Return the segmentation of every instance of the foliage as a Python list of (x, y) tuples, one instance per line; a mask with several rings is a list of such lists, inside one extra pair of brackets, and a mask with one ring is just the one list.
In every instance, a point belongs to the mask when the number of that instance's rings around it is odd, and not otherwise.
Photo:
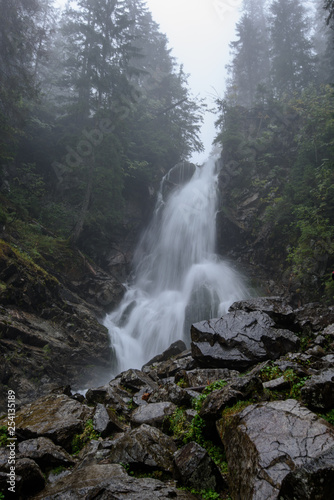
[(99, 438), (99, 434), (94, 430), (93, 426), (93, 422), (90, 418), (86, 423), (83, 432), (80, 434), (75, 435), (72, 441), (72, 454), (78, 454), (85, 445), (92, 440), (97, 439)]
[(273, 380), (281, 376), (282, 373), (278, 366), (271, 364), (272, 365), (268, 365), (261, 369), (260, 374), (261, 380), (264, 382)]
[(301, 378), (297, 375), (296, 374), (293, 369), (289, 369), (284, 372), (283, 376), (285, 380), (289, 383), (290, 387), (289, 392), (289, 397), (296, 399), (300, 399), (300, 392), (302, 388), (305, 384), (309, 377), (303, 377)]
[(320, 416), (328, 422), (333, 425), (334, 425), (334, 409), (331, 410), (325, 414), (321, 414)]
[(220, 494), (217, 493), (212, 490), (197, 490), (193, 488), (181, 488), (184, 489), (186, 491), (188, 491), (194, 495), (195, 495), (204, 500), (217, 500), (221, 498)]
[(7, 444), (8, 436), (7, 427), (5, 426), (1, 426), (0, 429), (0, 447), (6, 446)]
[(206, 449), (210, 457), (221, 470), (223, 472), (227, 471), (226, 457), (223, 449), (204, 437), (205, 425), (205, 421), (199, 416), (199, 412), (202, 406), (204, 401), (209, 394), (220, 389), (226, 385), (226, 381), (222, 380), (218, 380), (208, 385), (204, 390), (202, 395), (193, 400), (193, 406), (197, 412), (190, 422), (183, 408), (177, 408), (173, 415), (168, 418), (168, 423), (169, 431), (177, 441), (183, 445), (193, 441), (197, 442), (198, 444)]

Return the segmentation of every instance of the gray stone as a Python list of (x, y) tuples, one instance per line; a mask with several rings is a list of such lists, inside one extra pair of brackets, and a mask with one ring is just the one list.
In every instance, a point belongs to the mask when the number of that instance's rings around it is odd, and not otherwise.
[(197, 365), (192, 356), (190, 351), (186, 351), (176, 356), (172, 359), (164, 362), (157, 365), (156, 369), (157, 375), (160, 379), (162, 379), (170, 377), (174, 377), (179, 371), (184, 370), (189, 370), (196, 369)]
[(295, 328), (295, 316), (293, 308), (281, 297), (258, 297), (236, 302), (229, 308), (229, 312), (240, 310), (247, 312), (259, 311), (265, 313), (273, 319), (277, 327), (282, 328), (286, 328), (290, 330)]
[(187, 350), (186, 344), (183, 341), (179, 340), (179, 341), (174, 342), (170, 347), (163, 352), (163, 353), (156, 356), (144, 365), (144, 367), (150, 366), (159, 363), (170, 360), (170, 358), (182, 353)]
[(228, 380), (234, 377), (238, 377), (240, 372), (226, 369), (205, 368), (203, 369), (198, 369), (187, 371), (182, 371), (178, 373), (175, 377), (175, 381), (178, 382), (182, 379), (182, 380), (187, 387), (193, 387), (205, 386), (219, 380)]
[(313, 375), (305, 384), (301, 390), (301, 395), (303, 403), (305, 404), (313, 410), (322, 411), (328, 410), (334, 407), (334, 368), (331, 368), (322, 372), (318, 375)]
[(93, 409), (76, 401), (69, 397), (63, 394), (50, 394), (39, 399), (34, 402), (23, 407), (16, 413), (16, 435), (22, 439), (28, 439), (38, 437), (47, 437), (56, 443), (68, 450), (70, 449), (72, 440), (74, 435), (82, 432), (86, 421), (92, 417)]
[(300, 344), (298, 337), (288, 330), (279, 329), (275, 328), (275, 322), (266, 314), (256, 311), (247, 313), (241, 310), (231, 312), (219, 319), (214, 319), (192, 325), (191, 329), (192, 345), (191, 343), (193, 357), (203, 366), (207, 366), (243, 370), (265, 360), (274, 360), (287, 353), (298, 349)]
[(28, 458), (21, 458), (16, 461), (15, 467), (16, 481), (16, 493), (18, 494), (18, 498), (27, 498), (32, 495), (40, 491), (44, 488), (45, 484), (45, 479), (41, 470), (35, 461)]
[(100, 434), (103, 438), (110, 435), (113, 432), (118, 432), (126, 430), (126, 426), (119, 420), (115, 412), (110, 411), (108, 412), (104, 405), (98, 403), (96, 407), (95, 412), (93, 418), (93, 424), (94, 430)]
[(287, 389), (289, 386), (289, 381), (288, 383), (284, 377), (285, 376), (282, 376), (277, 378), (263, 383), (263, 387), (266, 389), (272, 390), (276, 390), (278, 391)]
[(331, 450), (334, 446), (334, 428), (294, 400), (286, 400), (248, 406), (245, 410), (226, 421), (222, 438), (225, 447), (230, 473), (230, 485), (232, 497), (236, 499), (263, 500), (277, 500), (281, 485), (285, 477), (292, 471), (309, 463), (321, 453)]
[(125, 434), (118, 439), (114, 441), (112, 448), (109, 455), (109, 460), (115, 463), (125, 463), (138, 468), (157, 469), (169, 472), (173, 472), (173, 456), (176, 450), (176, 446), (172, 439), (164, 434), (159, 429), (144, 424), (137, 428)]
[(121, 374), (120, 381), (121, 385), (130, 390), (136, 392), (143, 387), (149, 387), (153, 390), (158, 388), (158, 385), (146, 374), (139, 370), (131, 369)]
[(166, 402), (171, 402), (178, 406), (190, 407), (192, 403), (192, 396), (185, 390), (176, 384), (172, 382), (168, 382), (168, 383), (160, 388), (156, 391), (152, 393), (152, 394), (149, 398), (149, 403)]
[(316, 457), (302, 467), (298, 467), (287, 475), (283, 480), (279, 495), (279, 500), (321, 500), (333, 498), (334, 486), (334, 447), (328, 451)]
[(175, 477), (185, 486), (199, 490), (211, 490), (217, 492), (226, 486), (220, 473), (217, 467), (209, 456), (206, 450), (198, 444), (194, 442), (190, 442), (176, 452), (174, 456), (175, 472)]
[(71, 456), (63, 449), (59, 446), (55, 445), (50, 439), (44, 437), (40, 437), (35, 439), (30, 439), (19, 443), (18, 448), (19, 453), (23, 457), (32, 459), (40, 466), (43, 471), (62, 466), (67, 467), (73, 466), (75, 462)]
[(158, 427), (162, 426), (164, 422), (165, 418), (172, 415), (176, 409), (176, 405), (172, 403), (168, 402), (162, 402), (160, 403), (155, 403), (149, 404), (145, 406), (141, 406), (134, 410), (131, 416), (131, 422), (135, 425), (149, 424)]

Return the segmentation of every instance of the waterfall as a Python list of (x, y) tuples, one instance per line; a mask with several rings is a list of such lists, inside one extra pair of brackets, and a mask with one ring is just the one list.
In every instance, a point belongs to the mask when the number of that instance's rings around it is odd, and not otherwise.
[(215, 219), (217, 208), (217, 175), (215, 167), (216, 160), (212, 157), (201, 167), (197, 167), (189, 181), (189, 163), (185, 173), (180, 165), (173, 168), (162, 181), (153, 219), (143, 236), (135, 253), (134, 260), (135, 277), (134, 282), (128, 289), (120, 306), (106, 318), (104, 324), (108, 328), (115, 359), (113, 369), (114, 375), (129, 368), (139, 368), (152, 357), (164, 351), (173, 342), (181, 339), (190, 345), (190, 325), (195, 322), (223, 315), (234, 301), (244, 298), (247, 292), (241, 276), (225, 262), (219, 259), (215, 253), (216, 236)]

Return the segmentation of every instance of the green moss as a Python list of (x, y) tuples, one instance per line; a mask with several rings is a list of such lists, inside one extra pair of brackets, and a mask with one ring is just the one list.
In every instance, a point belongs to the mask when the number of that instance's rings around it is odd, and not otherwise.
[(0, 447), (4, 447), (7, 446), (8, 440), (8, 431), (6, 426), (0, 426)]
[(92, 440), (97, 439), (101, 436), (94, 430), (93, 426), (93, 422), (90, 418), (86, 423), (85, 426), (84, 431), (80, 434), (75, 435), (72, 441), (72, 454), (78, 454), (85, 445)]

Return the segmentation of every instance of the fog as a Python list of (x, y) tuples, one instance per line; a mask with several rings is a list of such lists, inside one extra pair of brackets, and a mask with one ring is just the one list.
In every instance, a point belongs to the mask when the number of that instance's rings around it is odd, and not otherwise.
[[(160, 26), (160, 30), (167, 35), (172, 53), (179, 65), (183, 65), (185, 73), (189, 74), (188, 83), (193, 95), (205, 99), (209, 109), (213, 109), (215, 105), (215, 98), (224, 96), (226, 72), (225, 67), (229, 60), (229, 43), (233, 39), (235, 31), (235, 25), (239, 17), (239, 11), (243, 0), (170, 0), (166, 2), (159, 0), (147, 0), (146, 4), (154, 19)], [(192, 161), (200, 163), (208, 157), (216, 133), (214, 124), (216, 117), (213, 113), (208, 111), (205, 115), (201, 136), (205, 151), (193, 154)], [(56, 0), (55, 4), (60, 7), (65, 7), (66, 0)]]

